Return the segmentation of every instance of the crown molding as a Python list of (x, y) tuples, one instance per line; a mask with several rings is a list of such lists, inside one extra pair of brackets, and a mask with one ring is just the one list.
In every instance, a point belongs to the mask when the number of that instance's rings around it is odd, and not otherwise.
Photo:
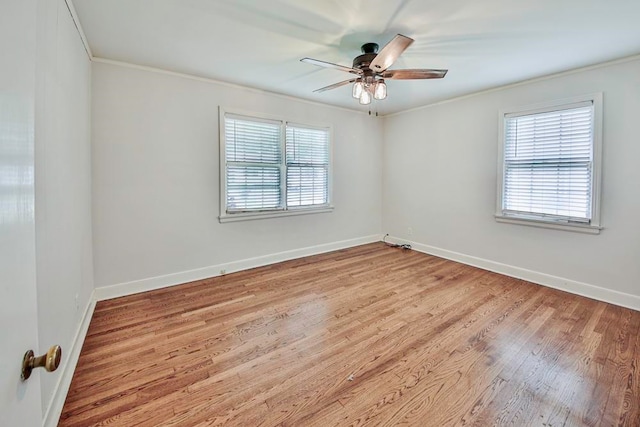
[(65, 3), (80, 37), (85, 50), (89, 58), (89, 60), (93, 60), (93, 55), (87, 39), (74, 6), (72, 0), (65, 0)]

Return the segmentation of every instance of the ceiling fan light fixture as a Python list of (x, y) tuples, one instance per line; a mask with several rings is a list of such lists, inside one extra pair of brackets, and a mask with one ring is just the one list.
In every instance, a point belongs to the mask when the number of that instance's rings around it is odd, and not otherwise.
[(359, 103), (362, 105), (367, 105), (371, 103), (372, 99), (371, 93), (367, 90), (363, 90), (361, 94), (359, 99)]
[(353, 86), (352, 93), (353, 98), (360, 98), (364, 90), (363, 84), (361, 80), (359, 78), (354, 84)]
[(377, 100), (382, 100), (386, 98), (387, 96), (387, 88), (384, 79), (379, 79), (376, 83), (374, 91), (374, 98)]
[(311, 58), (302, 58), (301, 61), (325, 68), (335, 69), (355, 75), (351, 79), (342, 81), (313, 91), (322, 92), (344, 86), (353, 83), (352, 90), (352, 97), (359, 100), (360, 104), (369, 105), (374, 100), (383, 100), (387, 98), (387, 88), (385, 79), (408, 80), (441, 79), (448, 73), (446, 69), (389, 69), (403, 52), (414, 42), (412, 38), (398, 34), (378, 52), (379, 45), (375, 43), (366, 43), (361, 46), (362, 54), (354, 58), (351, 67), (332, 63)]

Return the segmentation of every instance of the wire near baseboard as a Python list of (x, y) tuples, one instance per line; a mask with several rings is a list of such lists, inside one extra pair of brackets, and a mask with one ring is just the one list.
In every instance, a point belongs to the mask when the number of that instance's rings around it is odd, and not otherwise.
[(390, 234), (386, 233), (382, 240), (387, 246), (395, 248), (400, 248), (406, 250), (411, 250), (412, 248), (410, 244), (397, 244), (391, 243), (386, 241), (386, 239), (389, 235)]

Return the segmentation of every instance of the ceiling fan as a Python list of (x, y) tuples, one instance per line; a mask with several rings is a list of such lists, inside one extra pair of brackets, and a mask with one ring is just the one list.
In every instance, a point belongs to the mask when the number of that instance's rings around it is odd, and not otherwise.
[(321, 92), (337, 88), (353, 82), (352, 97), (359, 99), (360, 104), (366, 105), (371, 103), (372, 98), (379, 100), (386, 99), (387, 93), (385, 79), (407, 80), (412, 79), (436, 79), (445, 77), (448, 70), (428, 69), (411, 69), (387, 70), (414, 41), (414, 39), (398, 34), (378, 52), (379, 45), (375, 43), (366, 43), (361, 46), (362, 54), (354, 58), (352, 67), (345, 66), (310, 58), (304, 58), (300, 61), (322, 67), (335, 69), (353, 74), (354, 78), (337, 83), (316, 90), (313, 92)]

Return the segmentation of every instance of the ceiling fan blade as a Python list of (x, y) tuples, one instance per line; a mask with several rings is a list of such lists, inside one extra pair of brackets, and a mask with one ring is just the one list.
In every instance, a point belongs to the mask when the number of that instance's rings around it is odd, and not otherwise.
[(318, 60), (310, 58), (304, 58), (299, 61), (303, 62), (322, 67), (327, 68), (337, 69), (338, 70), (347, 72), (358, 75), (362, 74), (362, 70), (348, 67), (341, 65)]
[(313, 91), (314, 93), (317, 92), (322, 92), (340, 87), (356, 81), (357, 79), (353, 78), (355, 79), (352, 79), (333, 84), (319, 89)]
[(442, 78), (446, 75), (448, 70), (424, 69), (401, 69), (399, 70), (387, 70), (381, 74), (383, 78), (388, 79), (396, 79), (400, 80), (411, 79), (435, 79)]
[(384, 46), (374, 59), (370, 62), (369, 68), (375, 72), (379, 73), (384, 71), (392, 65), (398, 58), (415, 40), (400, 34), (397, 34), (389, 43)]

